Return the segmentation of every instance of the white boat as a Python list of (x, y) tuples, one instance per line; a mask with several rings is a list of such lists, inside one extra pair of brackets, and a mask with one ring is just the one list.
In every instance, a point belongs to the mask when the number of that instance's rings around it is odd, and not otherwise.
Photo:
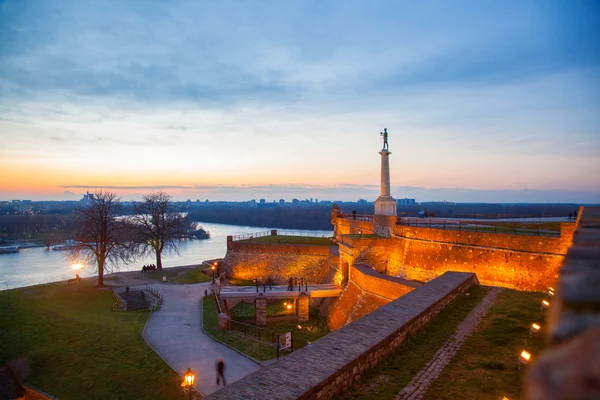
[(0, 254), (18, 253), (19, 251), (19, 247), (17, 246), (0, 246)]
[(59, 251), (73, 250), (72, 249), (80, 242), (77, 242), (73, 240), (68, 240), (63, 244), (61, 244), (52, 246), (52, 250)]

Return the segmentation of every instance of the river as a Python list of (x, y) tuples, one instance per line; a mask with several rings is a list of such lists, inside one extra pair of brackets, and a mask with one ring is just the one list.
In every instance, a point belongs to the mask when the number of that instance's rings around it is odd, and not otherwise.
[[(66, 257), (68, 252), (62, 251), (54, 251), (44, 247), (40, 248), (21, 249), (19, 253), (9, 254), (0, 254), (0, 290), (33, 285), (64, 280), (74, 277), (74, 272)], [(211, 233), (211, 238), (204, 240), (187, 240), (182, 243), (179, 255), (175, 254), (163, 255), (163, 267), (171, 267), (198, 264), (205, 260), (224, 257), (226, 252), (226, 236), (267, 231), (276, 228), (270, 228), (204, 223), (200, 222), (200, 225)], [(140, 270), (144, 264), (156, 263), (153, 256), (128, 265), (122, 264), (115, 269), (121, 271)], [(86, 265), (81, 274), (82, 277), (98, 275), (93, 265)], [(297, 232), (313, 232), (329, 236), (333, 235), (331, 231), (313, 231), (293, 230)]]

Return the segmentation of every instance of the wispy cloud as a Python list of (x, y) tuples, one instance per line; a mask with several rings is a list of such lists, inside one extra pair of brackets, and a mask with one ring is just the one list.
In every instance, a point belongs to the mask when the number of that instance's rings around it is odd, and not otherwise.
[(600, 37), (600, 5), (596, 2), (576, 2), (568, 7), (550, 0), (542, 7), (535, 2), (507, 1), (486, 4), (476, 1), (446, 3), (381, 1), (377, 3), (320, 1), (217, 2), (60, 2), (41, 0), (33, 8), (20, 0), (0, 3), (0, 139), (0, 174), (15, 195), (28, 170), (52, 171), (49, 179), (31, 180), (32, 190), (59, 190), (63, 182), (88, 182), (133, 190), (157, 187), (176, 190), (208, 190), (216, 185), (292, 185), (304, 183), (344, 189), (339, 182), (364, 188), (377, 181), (379, 131), (386, 126), (392, 134), (392, 180), (398, 184), (428, 187), (468, 187), (480, 190), (566, 190), (585, 192), (600, 187), (600, 79), (600, 50), (594, 38)]

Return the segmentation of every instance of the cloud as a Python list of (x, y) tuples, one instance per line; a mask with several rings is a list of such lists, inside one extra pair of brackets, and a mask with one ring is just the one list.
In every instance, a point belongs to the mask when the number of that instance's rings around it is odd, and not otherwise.
[(345, 190), (378, 190), (366, 184), (377, 181), (378, 132), (386, 126), (391, 133), (393, 175), (401, 185), (487, 189), (562, 189), (582, 192), (600, 185), (600, 93), (600, 49), (593, 38), (600, 36), (600, 6), (593, 2), (572, 4), (567, 8), (555, 1), (544, 5), (511, 1), (486, 4), (476, 1), (443, 4), (427, 2), (361, 2), (303, 1), (244, 3), (168, 2), (58, 2), (47, 0), (28, 8), (23, 2), (4, 2), (0, 8), (0, 46), (4, 58), (0, 66), (0, 136), (3, 140), (0, 169), (23, 170), (38, 168), (54, 170), (55, 186), (65, 182), (100, 182), (121, 190), (213, 190), (219, 182), (227, 184), (221, 190), (239, 190), (247, 182), (247, 190), (278, 191), (261, 183), (283, 185), (289, 193), (302, 183)]

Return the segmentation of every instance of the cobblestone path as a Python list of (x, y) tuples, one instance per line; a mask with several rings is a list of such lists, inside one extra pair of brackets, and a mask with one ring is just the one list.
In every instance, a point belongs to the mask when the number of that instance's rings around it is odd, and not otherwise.
[(497, 295), (503, 288), (493, 288), (484, 298), (468, 315), (459, 325), (455, 333), (435, 354), (433, 358), (411, 381), (405, 388), (400, 391), (395, 400), (422, 400), (424, 394), (428, 388), (439, 376), (444, 367), (448, 364), (458, 351), (462, 345), (466, 337), (481, 320), (493, 303)]

